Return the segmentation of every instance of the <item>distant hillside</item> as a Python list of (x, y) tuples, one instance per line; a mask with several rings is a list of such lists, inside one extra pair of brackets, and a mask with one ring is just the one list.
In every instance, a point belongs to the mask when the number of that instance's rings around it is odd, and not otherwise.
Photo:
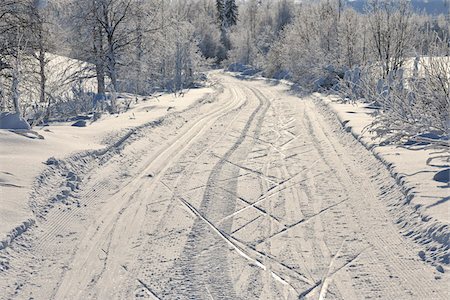
[[(449, 14), (450, 5), (449, 0), (411, 0), (413, 8), (417, 11), (424, 11), (430, 14), (436, 15), (441, 14)], [(368, 0), (346, 0), (347, 4), (352, 7), (358, 11), (364, 11), (365, 4)]]

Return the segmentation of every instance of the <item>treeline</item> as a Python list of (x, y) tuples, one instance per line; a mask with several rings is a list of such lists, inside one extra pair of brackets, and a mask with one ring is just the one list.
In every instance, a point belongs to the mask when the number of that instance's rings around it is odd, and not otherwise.
[[(414, 9), (408, 0), (368, 0), (363, 12), (357, 12), (341, 0), (323, 0), (298, 2), (286, 0), (277, 2), (251, 0), (241, 4), (239, 21), (231, 34), (232, 49), (229, 53), (229, 61), (252, 66), (263, 71), (264, 77), (285, 78), (297, 83), (306, 91), (329, 91), (340, 94), (344, 100), (354, 101), (361, 100), (372, 104), (378, 114), (371, 130), (384, 137), (386, 142), (401, 142), (412, 138), (421, 139), (418, 135), (431, 132), (440, 136), (448, 136), (450, 121), (449, 116), (450, 94), (450, 15), (448, 11), (438, 16), (432, 16)], [(440, 141), (441, 146), (448, 147), (448, 143)]]
[[(0, 105), (2, 111), (15, 110), (39, 124), (55, 116), (93, 110), (118, 111), (117, 92), (147, 95), (160, 91), (176, 92), (189, 87), (201, 76), (200, 72), (216, 66), (247, 65), (262, 72), (265, 77), (293, 80), (306, 91), (322, 90), (335, 91), (345, 99), (370, 102), (384, 112), (378, 119), (378, 132), (394, 140), (426, 130), (443, 133), (448, 131), (449, 85), (449, 13), (433, 16), (414, 11), (407, 0), (368, 0), (364, 12), (356, 12), (342, 0), (294, 1), (290, 0), (18, 0), (2, 0), (0, 7)], [(56, 54), (72, 58), (65, 63), (55, 60)], [(398, 135), (399, 128), (405, 134)]]
[[(237, 7), (234, 1), (198, 0), (194, 1), (166, 0), (2, 0), (0, 7), (0, 106), (2, 111), (18, 111), (36, 123), (44, 122), (55, 116), (75, 114), (82, 111), (107, 109), (111, 112), (118, 112), (117, 92), (125, 92), (146, 95), (159, 91), (176, 92), (192, 86), (201, 72), (225, 59), (230, 46), (227, 32), (237, 21)], [(56, 55), (65, 56), (74, 60), (61, 61)]]

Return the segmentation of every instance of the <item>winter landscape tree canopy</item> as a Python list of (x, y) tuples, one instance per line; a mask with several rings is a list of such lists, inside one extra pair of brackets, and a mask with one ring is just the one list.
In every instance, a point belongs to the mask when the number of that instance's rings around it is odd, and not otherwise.
[(373, 299), (448, 299), (450, 266), (450, 0), (0, 0), (0, 299)]
[[(423, 107), (425, 99), (413, 91), (426, 83), (433, 84), (439, 100), (435, 108), (446, 108), (448, 97), (448, 86), (437, 82), (442, 75), (427, 69), (424, 57), (432, 57), (430, 63), (441, 64), (440, 69), (444, 71), (449, 62), (436, 57), (448, 57), (449, 49), (448, 1), (401, 1), (383, 0), (354, 1), (336, 0), (332, 1), (254, 0), (241, 1), (229, 0), (179, 1), (83, 0), (79, 1), (61, 0), (5, 0), (2, 5), (0, 23), (2, 45), (0, 51), (0, 96), (2, 111), (14, 110), (34, 124), (45, 122), (59, 114), (80, 113), (63, 107), (69, 102), (90, 101), (87, 108), (118, 112), (116, 100), (118, 91), (149, 95), (158, 90), (175, 92), (188, 88), (196, 82), (200, 73), (208, 69), (236, 64), (249, 66), (263, 72), (263, 76), (288, 79), (311, 91), (325, 89), (345, 94), (343, 98), (360, 99), (382, 105), (395, 106), (399, 96), (392, 93), (391, 85), (398, 81), (404, 87), (408, 86), (403, 92), (419, 106)], [(56, 80), (49, 79), (54, 71), (51, 55), (70, 57), (73, 62), (59, 65), (60, 69), (73, 67), (76, 62), (80, 65), (78, 72), (66, 72)], [(419, 124), (445, 132), (448, 130), (448, 119), (428, 111), (423, 117), (434, 124)], [(422, 79), (411, 81), (407, 74), (414, 59), (421, 71), (416, 73)], [(401, 119), (415, 119), (412, 114), (419, 113), (403, 107)], [(439, 6), (443, 13), (435, 14)], [(369, 85), (363, 88), (355, 87), (362, 84)], [(66, 92), (75, 88), (77, 93)]]

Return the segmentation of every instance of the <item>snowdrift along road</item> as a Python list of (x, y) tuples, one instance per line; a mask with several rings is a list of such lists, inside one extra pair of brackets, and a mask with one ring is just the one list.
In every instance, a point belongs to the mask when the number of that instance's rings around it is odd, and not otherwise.
[[(65, 174), (79, 184), (72, 202), (55, 203), (53, 208), (47, 210), (45, 193), (37, 193), (34, 200), (37, 224), (1, 252), (0, 290), (2, 298), (69, 299), (128, 299), (132, 298), (169, 299), (361, 299), (373, 298), (394, 299), (446, 299), (449, 293), (448, 276), (443, 267), (424, 262), (423, 246), (401, 235), (392, 215), (403, 208), (394, 205), (404, 196), (384, 166), (348, 133), (344, 131), (331, 113), (308, 97), (300, 99), (289, 95), (284, 86), (272, 86), (256, 81), (240, 81), (229, 76), (214, 74), (224, 89), (211, 101), (192, 107), (157, 126), (140, 128), (126, 143), (111, 149), (107, 155), (79, 158), (79, 166), (90, 164), (96, 167), (75, 169), (81, 174)], [(448, 253), (444, 246), (431, 240), (440, 256)]]

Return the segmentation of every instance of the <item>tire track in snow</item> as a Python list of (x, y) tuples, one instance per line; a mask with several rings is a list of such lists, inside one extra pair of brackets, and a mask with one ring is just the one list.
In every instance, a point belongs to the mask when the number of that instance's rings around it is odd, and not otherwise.
[[(324, 155), (325, 159), (334, 159), (329, 163), (333, 165), (343, 185), (349, 188), (349, 193), (357, 199), (361, 199), (362, 203), (348, 201), (359, 214), (358, 217), (362, 219), (360, 232), (362, 240), (367, 242), (371, 247), (371, 251), (367, 255), (365, 267), (371, 270), (366, 270), (365, 276), (360, 276), (367, 279), (362, 283), (366, 297), (381, 295), (388, 297), (396, 297), (407, 294), (424, 299), (432, 295), (435, 299), (439, 298), (433, 290), (434, 282), (424, 276), (420, 276), (420, 272), (416, 269), (420, 264), (411, 259), (404, 259), (412, 252), (399, 235), (392, 222), (386, 223), (383, 219), (390, 220), (386, 215), (387, 211), (385, 207), (376, 196), (372, 183), (361, 178), (364, 174), (353, 161), (349, 162), (350, 156), (343, 155), (348, 146), (342, 145), (336, 137), (332, 136), (330, 131), (325, 128), (328, 121), (322, 122), (321, 118), (313, 103), (309, 102), (307, 108), (309, 112), (306, 119), (310, 129), (314, 131), (313, 136), (317, 139), (321, 138), (319, 145), (331, 150), (331, 155)], [(385, 279), (382, 275), (392, 272), (401, 278), (394, 283)], [(357, 145), (353, 150), (362, 155), (366, 152), (371, 160), (375, 160), (361, 145)], [(345, 139), (349, 134), (341, 133)], [(349, 139), (355, 143), (353, 138)], [(364, 190), (364, 195), (360, 192)], [(366, 207), (362, 207), (365, 202)]]
[[(245, 106), (249, 104), (245, 99), (244, 104), (222, 116), (216, 122), (218, 126), (211, 126), (210, 130), (217, 129), (219, 136), (210, 143), (211, 135), (217, 133), (210, 131), (205, 133), (203, 137), (186, 152), (188, 159), (180, 158), (180, 163), (189, 162), (179, 174), (176, 178), (167, 178), (167, 184), (173, 185), (173, 190), (179, 194), (186, 194), (201, 188), (206, 185), (197, 186), (193, 189), (183, 190), (184, 185), (191, 180), (193, 174), (209, 174), (212, 169), (204, 170), (200, 172), (195, 170), (201, 161), (210, 158), (205, 158), (205, 154), (210, 154), (211, 150), (227, 138), (229, 129), (242, 114), (245, 110)], [(180, 207), (176, 205), (177, 201), (172, 201), (161, 215), (156, 222), (152, 222), (152, 225), (145, 225), (149, 228), (143, 229), (142, 236), (153, 235), (157, 236), (162, 232), (171, 232), (176, 231), (175, 238), (186, 229), (190, 228), (189, 221), (186, 225), (189, 227), (180, 227), (180, 225), (172, 222), (170, 216), (177, 213)], [(162, 294), (168, 293), (165, 287), (167, 283), (154, 275), (151, 267), (147, 267), (142, 264), (135, 267), (137, 273), (143, 274), (149, 280), (159, 280), (159, 289)], [(140, 256), (139, 260), (146, 260), (151, 264), (158, 260), (159, 256), (146, 255), (145, 252), (152, 252), (159, 249), (153, 249), (154, 243), (150, 240), (144, 241), (145, 247), (144, 254)], [(236, 99), (245, 98), (237, 94), (236, 89), (232, 88), (232, 93)], [(230, 177), (220, 180), (221, 181), (229, 181), (236, 178)], [(160, 277), (173, 276), (173, 271), (168, 274), (161, 275)], [(196, 216), (191, 210), (183, 206), (195, 218)], [(173, 245), (175, 252), (178, 246)], [(226, 126), (223, 126), (221, 122), (225, 122)], [(162, 178), (165, 184), (166, 178)], [(163, 195), (159, 191), (157, 194)], [(147, 230), (152, 227), (150, 232)], [(151, 271), (151, 276), (148, 275)]]
[[(201, 253), (205, 243), (212, 238), (210, 233), (201, 219), (195, 221), (182, 254), (184, 265), (180, 266), (184, 279), (180, 282), (178, 282), (181, 286), (174, 287), (183, 297), (191, 299), (200, 299), (205, 293), (201, 287), (207, 285), (214, 299), (222, 299), (226, 298), (239, 299), (234, 290), (234, 285), (230, 277), (229, 262), (229, 249), (222, 244), (207, 257), (199, 255)], [(255, 130), (253, 135), (256, 139), (259, 133), (257, 124), (261, 123), (271, 103), (258, 98), (258, 105), (253, 109), (244, 126), (239, 137), (225, 154), (214, 167), (207, 181), (207, 185), (204, 194), (199, 210), (203, 214), (213, 223), (218, 221), (229, 212), (234, 210), (236, 199), (229, 193), (223, 191), (218, 183), (225, 174), (233, 174), (233, 176), (238, 177), (240, 168), (226, 162), (232, 160), (234, 156), (247, 157), (249, 150), (240, 146), (244, 143), (248, 133), (254, 125), (256, 120)], [(227, 190), (235, 193), (237, 188), (237, 180), (232, 180), (225, 183)], [(227, 232), (231, 232), (232, 219), (221, 224), (221, 230)], [(209, 269), (205, 266), (211, 265), (211, 261), (215, 261)]]
[[(21, 250), (14, 262), (15, 269), (22, 274), (21, 278), (29, 278), (25, 281), (31, 283), (37, 280), (42, 281), (41, 278), (45, 278), (47, 288), (34, 294), (39, 295), (46, 298), (50, 295), (43, 292), (51, 289), (54, 284), (61, 280), (71, 268), (64, 264), (74, 258), (74, 255), (66, 252), (77, 252), (77, 248), (81, 245), (80, 241), (73, 242), (76, 237), (87, 228), (80, 228), (80, 218), (84, 218), (83, 211), (87, 214), (87, 210), (82, 207), (80, 208), (74, 208), (70, 211), (62, 212), (55, 210), (52, 211), (52, 216), (48, 215), (47, 220), (43, 220), (38, 229), (39, 230), (32, 233), (33, 242), (38, 245), (25, 252), (30, 254), (28, 258), (24, 257), (25, 251)], [(187, 135), (203, 129), (205, 121), (199, 123), (198, 120), (211, 120), (234, 108), (238, 107), (242, 101), (235, 99), (234, 100), (220, 103), (209, 108), (206, 114), (197, 114), (198, 118), (194, 118), (192, 122), (182, 129), (176, 134)], [(81, 190), (77, 196), (83, 197), (83, 201), (88, 204), (93, 203), (100, 204), (99, 195), (105, 196), (105, 190), (97, 189), (92, 189), (86, 193)], [(140, 168), (137, 166), (131, 166), (138, 171), (137, 177), (125, 182), (121, 187), (126, 187), (132, 185), (141, 180), (139, 174), (145, 175), (147, 166)], [(65, 230), (72, 227), (75, 223), (81, 231), (70, 237), (66, 237)], [(100, 227), (108, 226), (109, 222), (101, 223), (101, 218), (97, 220), (97, 225), (92, 224), (94, 233), (99, 231)], [(30, 261), (35, 265), (46, 264), (41, 267), (36, 268), (27, 275), (27, 271), (30, 267)], [(112, 209), (107, 206), (111, 204), (112, 198), (107, 202), (95, 207), (102, 207), (106, 208), (106, 213)], [(128, 158), (119, 159), (110, 163), (114, 164), (118, 164), (123, 167), (123, 161)], [(144, 142), (145, 136), (142, 136), (137, 140), (139, 143)], [(67, 242), (74, 245), (74, 247), (69, 247), (63, 244), (61, 244)], [(109, 176), (109, 181), (115, 182), (116, 179)], [(33, 291), (33, 285), (28, 285), (28, 289)], [(105, 237), (108, 241), (111, 234), (106, 234)], [(114, 199), (121, 196), (117, 194), (112, 196)], [(90, 264), (87, 268), (93, 268), (95, 264)], [(161, 152), (154, 151), (158, 156)], [(100, 187), (107, 188), (102, 183)], [(187, 111), (188, 114), (192, 114), (192, 111)], [(109, 184), (107, 189), (112, 189)], [(99, 252), (101, 247), (96, 249)], [(168, 148), (163, 145), (162, 148)], [(129, 158), (133, 160), (134, 156)], [(104, 255), (103, 252), (98, 255)], [(89, 186), (93, 187), (91, 183)], [(102, 231), (106, 233), (109, 231)], [(84, 275), (79, 274), (80, 277)]]
[[(144, 210), (146, 197), (143, 194), (152, 194), (156, 184), (168, 169), (191, 144), (197, 137), (201, 135), (208, 126), (218, 118), (232, 109), (241, 105), (240, 99), (235, 99), (203, 116), (199, 119), (166, 147), (162, 148), (140, 174), (122, 190), (119, 194), (115, 195), (116, 199), (122, 199), (106, 210), (101, 218), (97, 222), (102, 229), (100, 231), (96, 230), (90, 238), (90, 242), (84, 243), (92, 250), (92, 244), (112, 243), (108, 240), (115, 238), (114, 254), (107, 270), (103, 270), (100, 274), (94, 275), (95, 280), (99, 282), (98, 287), (90, 284), (91, 288), (95, 288), (94, 293), (101, 293), (97, 297), (104, 297), (109, 293), (108, 282), (111, 283), (120, 266), (116, 260), (127, 255), (127, 243), (122, 240), (125, 236), (128, 241), (134, 240), (133, 236), (139, 235), (140, 224), (144, 219)], [(143, 175), (153, 173), (152, 182), (149, 184), (142, 180)], [(80, 276), (72, 273), (72, 276), (65, 280), (74, 291), (79, 289), (72, 286), (70, 278)], [(81, 286), (86, 284), (91, 276), (89, 272), (85, 273)], [(58, 288), (63, 294), (67, 294), (69, 290), (67, 286)], [(131, 203), (132, 196), (137, 192), (137, 203)], [(130, 218), (128, 222), (122, 217), (125, 212)], [(122, 222), (119, 229), (114, 230), (118, 221)], [(113, 227), (112, 234), (108, 233), (111, 226)], [(58, 294), (54, 297), (58, 298), (63, 295)], [(130, 209), (135, 210), (134, 214)], [(106, 232), (107, 236), (103, 237)], [(84, 256), (82, 252), (80, 256)], [(139, 213), (138, 217), (135, 216)]]

